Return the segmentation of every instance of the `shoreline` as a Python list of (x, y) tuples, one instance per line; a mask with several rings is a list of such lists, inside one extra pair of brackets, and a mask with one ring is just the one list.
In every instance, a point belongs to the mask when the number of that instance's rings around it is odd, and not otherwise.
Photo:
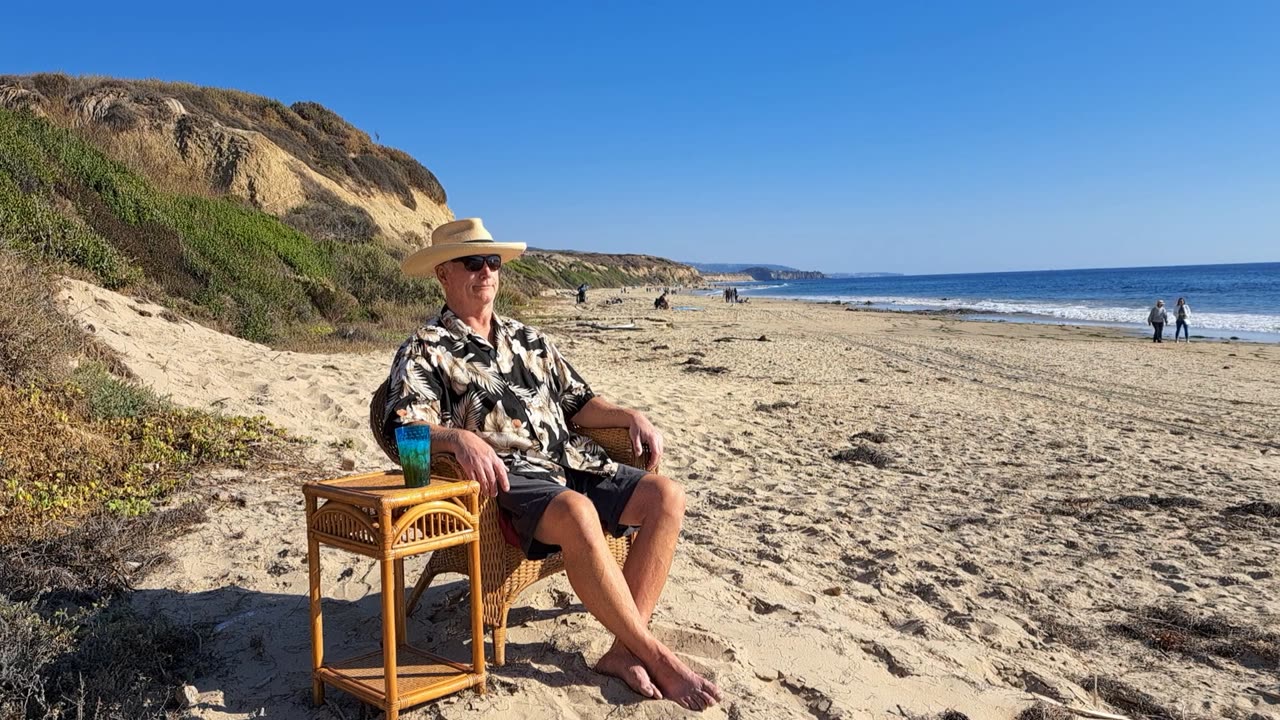
[[(933, 309), (925, 308), (899, 309), (878, 304), (841, 300), (821, 300), (809, 298), (746, 294), (753, 302), (768, 301), (793, 302), (817, 305), (840, 306), (849, 311), (927, 317), (944, 317), (977, 322), (1043, 325), (1082, 328), (1107, 328), (1127, 337), (1146, 337), (1150, 339), (1152, 329), (1128, 323), (1081, 319), (1065, 319), (1029, 313), (1000, 313), (964, 308), (953, 308)], [(1268, 333), (1255, 331), (1197, 328), (1191, 339), (1206, 342), (1221, 342), (1272, 345), (1280, 344), (1280, 333)], [(1172, 343), (1173, 322), (1165, 327), (1165, 339)], [(703, 294), (712, 299), (719, 296), (712, 294)]]

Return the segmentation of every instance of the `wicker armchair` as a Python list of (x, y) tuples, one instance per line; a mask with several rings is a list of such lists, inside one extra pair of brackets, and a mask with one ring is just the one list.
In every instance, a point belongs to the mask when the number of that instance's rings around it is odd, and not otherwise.
[[(527, 560), (520, 548), (507, 544), (500, 527), (498, 503), (492, 498), (482, 497), (480, 501), (480, 538), (484, 624), (493, 629), (494, 664), (503, 665), (505, 661), (505, 641), (508, 612), (521, 593), (529, 586), (564, 569), (563, 557), (558, 553), (542, 560)], [(460, 546), (436, 551), (430, 558), (407, 603), (407, 612), (412, 613), (422, 594), (436, 576), (445, 573), (467, 574), (467, 559), (464, 549)], [(576, 431), (588, 436), (600, 444), (614, 461), (644, 467), (647, 458), (635, 458), (628, 431), (623, 428), (583, 429), (578, 427)], [(382, 430), (389, 384), (385, 380), (375, 393), (370, 404), (370, 427), (381, 449), (398, 465), (399, 459), (394, 437), (387, 437)], [(432, 475), (463, 479), (461, 468), (450, 453), (432, 453)], [(620, 566), (626, 561), (632, 540), (631, 535), (621, 538), (607, 538), (611, 552)]]

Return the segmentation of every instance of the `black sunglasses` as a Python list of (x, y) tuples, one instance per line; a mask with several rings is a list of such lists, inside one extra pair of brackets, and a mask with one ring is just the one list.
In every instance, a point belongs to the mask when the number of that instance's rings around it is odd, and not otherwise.
[(502, 265), (502, 260), (500, 256), (496, 255), (474, 255), (455, 258), (454, 261), (462, 264), (467, 271), (472, 272), (478, 272), (487, 264), (490, 270), (496, 271), (500, 269)]

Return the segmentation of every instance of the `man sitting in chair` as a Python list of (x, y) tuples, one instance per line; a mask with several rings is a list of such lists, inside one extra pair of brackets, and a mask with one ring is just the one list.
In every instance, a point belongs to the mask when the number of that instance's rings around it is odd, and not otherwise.
[[(477, 217), (443, 224), (432, 233), (432, 245), (411, 255), (401, 266), (408, 276), (435, 276), (444, 288), (445, 306), (399, 348), (389, 378), (387, 423), (426, 424), (431, 427), (432, 451), (453, 453), (467, 478), (476, 481), (508, 514), (527, 558), (538, 559), (561, 550), (569, 581), (588, 611), (615, 636), (615, 643), (596, 665), (596, 671), (619, 677), (643, 696), (669, 699), (689, 709), (701, 710), (721, 700), (721, 691), (682, 662), (648, 630), (648, 622), (667, 579), (685, 508), (684, 489), (667, 477), (611, 461), (599, 445), (569, 428), (627, 427), (638, 458), (643, 445), (649, 449), (649, 469), (656, 468), (663, 449), (662, 436), (642, 413), (621, 408), (599, 397), (539, 331), (494, 313), (501, 266), (524, 252), (525, 243), (496, 243)], [(601, 528), (617, 537), (629, 528), (640, 527), (624, 567), (620, 570), (609, 551)]]

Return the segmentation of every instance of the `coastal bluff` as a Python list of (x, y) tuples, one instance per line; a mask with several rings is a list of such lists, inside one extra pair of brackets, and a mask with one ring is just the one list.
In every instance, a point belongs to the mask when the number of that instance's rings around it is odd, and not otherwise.
[(821, 279), (827, 277), (824, 273), (817, 271), (789, 270), (783, 270), (760, 267), (749, 267), (740, 272), (757, 281), (807, 279)]
[[(454, 218), (443, 185), (430, 170), (404, 151), (385, 146), (319, 103), (281, 101), (240, 91), (153, 80), (125, 80), (46, 73), (25, 76), (0, 75), (0, 174), (0, 217), (10, 218), (0, 246), (34, 252), (65, 273), (74, 269), (104, 288), (145, 293), (185, 317), (257, 343), (309, 345), (408, 333), (419, 319), (443, 302), (436, 282), (402, 275), (400, 261), (430, 243), (431, 231)], [(655, 256), (533, 249), (506, 267), (502, 308), (511, 313), (545, 292), (579, 287), (695, 286), (703, 283), (696, 268)]]
[(329, 109), (315, 102), (296, 102), (289, 106), (273, 99), (236, 90), (203, 87), (187, 83), (72, 76), (48, 73), (26, 76), (0, 75), (0, 108), (27, 111), (92, 140), (99, 148), (164, 189), (188, 194), (231, 195), (275, 217), (298, 213), (326, 226), (359, 225), (411, 246), (420, 243), (434, 227), (453, 219), (444, 189), (433, 173), (407, 153), (382, 145)]

